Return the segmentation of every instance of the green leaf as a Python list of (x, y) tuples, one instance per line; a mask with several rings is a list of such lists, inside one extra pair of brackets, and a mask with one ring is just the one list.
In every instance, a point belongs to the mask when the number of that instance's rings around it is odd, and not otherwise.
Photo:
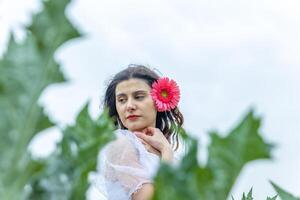
[[(209, 146), (209, 154), (207, 163), (204, 167), (199, 165), (197, 162), (197, 141), (188, 136), (186, 140), (190, 145), (191, 143), (188, 153), (182, 160), (179, 166), (175, 167), (164, 165), (160, 168), (155, 179), (155, 193), (153, 199), (157, 200), (164, 199), (195, 199), (204, 200), (208, 199), (212, 200), (227, 199), (229, 193), (242, 169), (248, 162), (259, 159), (266, 159), (270, 158), (271, 145), (267, 144), (260, 135), (259, 130), (260, 122), (260, 118), (255, 118), (251, 110), (241, 121), (226, 137), (222, 137), (216, 132), (210, 134), (211, 138), (211, 143)], [(252, 189), (245, 198), (252, 199)], [(182, 130), (182, 131), (186, 137), (186, 133)]]
[(27, 35), (24, 41), (17, 43), (12, 34), (9, 40), (7, 49), (0, 61), (0, 155), (1, 159), (0, 164), (0, 170), (5, 173), (0, 173), (0, 197), (8, 200), (12, 199), (14, 200), (23, 199), (26, 193), (24, 189), (28, 182), (43, 171), (44, 167), (44, 163), (33, 160), (27, 148), (31, 140), (35, 136), (41, 131), (54, 125), (49, 118), (44, 112), (44, 110), (38, 103), (39, 98), (45, 88), (51, 84), (65, 81), (59, 65), (54, 59), (54, 55), (57, 48), (67, 41), (79, 35), (78, 31), (73, 27), (64, 15), (65, 8), (69, 1), (67, 0), (50, 0), (43, 3), (44, 8), (41, 12), (33, 16), (32, 25), (30, 25), (26, 31)]
[(254, 117), (253, 111), (250, 111), (240, 123), (230, 132), (228, 136), (224, 137), (219, 136), (217, 133), (211, 133), (211, 137), (212, 141), (209, 147), (209, 155), (208, 160), (207, 167), (212, 170), (214, 178), (212, 190), (214, 191), (215, 197), (214, 199), (225, 199), (228, 195), (242, 169), (248, 162), (259, 159), (266, 159), (270, 158), (270, 152), (272, 145), (266, 143), (260, 135), (259, 130), (260, 123), (261, 119)]
[[(181, 163), (178, 167), (174, 167), (167, 164), (163, 162), (155, 179), (155, 193), (153, 198), (154, 200), (167, 199), (172, 199), (176, 200), (185, 199), (199, 199), (199, 192), (197, 187), (198, 185), (198, 181), (205, 181), (205, 180), (209, 181), (210, 176), (211, 177), (209, 172), (202, 168), (198, 167), (197, 158), (197, 140), (190, 138), (188, 138), (190, 147), (188, 153), (183, 159)], [(203, 176), (198, 176), (201, 174)]]
[(251, 188), (246, 197), (244, 193), (243, 194), (242, 200), (253, 200), (252, 193), (252, 188)]
[[(251, 189), (248, 193), (246, 197), (245, 194), (246, 193), (243, 193), (242, 200), (253, 200), (254, 199), (252, 195), (252, 187)], [(276, 200), (277, 196), (277, 195), (272, 198), (268, 197), (267, 196), (267, 200)], [(234, 200), (234, 199), (231, 195), (232, 200)]]
[(33, 17), (33, 22), (27, 29), (34, 33), (37, 39), (40, 49), (45, 50), (43, 53), (48, 53), (49, 51), (53, 51), (68, 40), (74, 38), (79, 37), (80, 33), (77, 31), (66, 17), (65, 14), (65, 7), (69, 4), (70, 0), (49, 0), (44, 2), (44, 10)]
[(277, 199), (277, 195), (275, 195), (275, 196), (271, 198), (272, 197), (267, 197), (267, 200), (276, 200)]
[(48, 199), (61, 199), (80, 200), (85, 198), (85, 192), (89, 186), (88, 181), (88, 173), (96, 170), (97, 156), (100, 149), (108, 142), (115, 138), (113, 132), (115, 128), (114, 124), (108, 115), (107, 111), (103, 112), (99, 119), (93, 120), (88, 113), (88, 106), (86, 105), (78, 115), (75, 126), (70, 126), (65, 129), (62, 141), (58, 144), (57, 149), (46, 161), (47, 162), (45, 173), (35, 179), (32, 183), (32, 192), (29, 199), (35, 199), (39, 200)]
[(300, 200), (300, 198), (298, 197), (296, 197), (284, 190), (276, 184), (274, 182), (270, 181), (273, 187), (276, 191), (281, 199), (284, 200)]

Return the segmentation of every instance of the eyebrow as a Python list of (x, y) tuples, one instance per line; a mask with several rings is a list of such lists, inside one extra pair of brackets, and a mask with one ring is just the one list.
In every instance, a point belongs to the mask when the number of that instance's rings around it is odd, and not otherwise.
[[(142, 90), (138, 90), (136, 91), (135, 91), (131, 94), (135, 95), (141, 93), (147, 94), (148, 92), (149, 91)], [(116, 97), (125, 96), (127, 95), (124, 93), (120, 93), (116, 95)]]

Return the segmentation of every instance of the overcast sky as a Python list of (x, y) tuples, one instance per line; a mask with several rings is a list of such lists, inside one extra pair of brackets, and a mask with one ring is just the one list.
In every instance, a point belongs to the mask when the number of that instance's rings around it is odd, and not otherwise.
[[(300, 95), (299, 91), (300, 77), (300, 0), (255, 0), (247, 1), (239, 0), (215, 1), (203, 0), (173, 1), (111, 0), (76, 0), (68, 7), (67, 14), (84, 34), (83, 38), (70, 42), (58, 50), (56, 57), (62, 64), (62, 68), (66, 76), (70, 80), (67, 84), (51, 86), (47, 89), (40, 100), (53, 120), (61, 126), (72, 123), (76, 114), (87, 101), (91, 102), (90, 112), (94, 117), (100, 113), (99, 107), (107, 79), (131, 63), (145, 64), (158, 69), (162, 75), (171, 77), (177, 81), (181, 88), (182, 96), (180, 107), (185, 117), (185, 128), (192, 134), (200, 138), (201, 146), (200, 161), (205, 159), (205, 147), (208, 142), (207, 131), (217, 129), (223, 134), (227, 133), (251, 107), (255, 108), (257, 114), (264, 117), (261, 130), (266, 140), (277, 144), (273, 161), (258, 161), (247, 165), (232, 192), (235, 197), (240, 197), (243, 191), (248, 191), (253, 186), (254, 199), (264, 199), (275, 194), (267, 180), (271, 180), (300, 197), (300, 158), (297, 154), (300, 150)], [(14, 32), (21, 40), (24, 35), (21, 27), (30, 21), (30, 13), (40, 8), (38, 0), (0, 0), (0, 53), (4, 52), (9, 30)], [(53, 128), (42, 133), (32, 144), (33, 151), (40, 155), (47, 155), (54, 147), (54, 142), (59, 140), (60, 135), (57, 129)]]

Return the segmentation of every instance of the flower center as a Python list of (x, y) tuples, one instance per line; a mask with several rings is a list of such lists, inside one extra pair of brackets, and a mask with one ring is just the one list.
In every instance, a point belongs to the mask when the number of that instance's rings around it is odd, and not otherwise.
[(168, 94), (166, 90), (162, 90), (161, 94), (163, 98), (167, 98), (168, 96)]

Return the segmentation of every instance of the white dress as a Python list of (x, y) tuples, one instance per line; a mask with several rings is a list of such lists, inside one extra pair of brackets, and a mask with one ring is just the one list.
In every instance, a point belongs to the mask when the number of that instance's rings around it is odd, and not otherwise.
[(160, 158), (156, 155), (147, 151), (144, 146), (134, 133), (127, 130), (118, 129), (115, 132), (117, 139), (109, 143), (100, 151), (98, 159), (97, 173), (93, 176), (97, 177), (95, 178), (92, 184), (104, 195), (107, 200), (130, 200), (133, 193), (140, 189), (143, 184), (148, 183), (152, 183), (160, 164)]

